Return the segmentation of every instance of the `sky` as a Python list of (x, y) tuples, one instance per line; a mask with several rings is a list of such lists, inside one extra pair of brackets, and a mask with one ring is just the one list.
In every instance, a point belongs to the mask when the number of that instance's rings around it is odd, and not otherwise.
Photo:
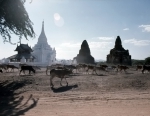
[[(72, 59), (77, 56), (81, 47), (82, 41), (87, 40), (91, 51), (91, 55), (97, 60), (101, 59), (106, 60), (106, 56), (110, 53), (110, 49), (114, 48), (115, 41), (117, 36), (120, 36), (124, 49), (128, 49), (132, 59), (144, 59), (150, 56), (150, 10), (149, 3), (150, 5), (150, 0), (34, 0), (30, 3), (31, 0), (26, 0), (25, 7), (31, 20), (33, 23), (33, 27), (36, 34), (36, 38), (30, 38), (27, 41), (24, 37), (22, 40), (22, 43), (27, 44), (32, 47), (37, 43), (39, 35), (40, 35), (42, 27), (42, 21), (44, 21), (45, 32), (47, 39), (48, 43), (51, 47), (56, 49), (56, 59)], [(3, 43), (2, 37), (0, 35), (0, 53), (1, 51), (0, 59), (9, 57), (10, 56), (16, 54), (15, 50), (16, 46), (9, 43)], [(15, 35), (12, 35), (12, 42), (16, 42), (19, 41), (19, 37)]]

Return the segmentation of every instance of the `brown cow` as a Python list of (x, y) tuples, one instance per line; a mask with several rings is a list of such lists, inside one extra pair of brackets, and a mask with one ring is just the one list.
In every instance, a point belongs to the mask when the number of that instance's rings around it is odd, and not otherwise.
[(95, 71), (96, 74), (96, 67), (92, 65), (88, 65), (87, 68), (86, 72), (89, 74), (88, 71), (91, 70), (92, 70), (92, 75)]
[(82, 69), (85, 70), (85, 68), (89, 65), (85, 64), (79, 64), (79, 67), (80, 65)]
[(8, 70), (7, 69), (6, 64), (0, 64), (0, 69)]
[(19, 68), (13, 65), (7, 64), (9, 65), (6, 65), (7, 70), (8, 72), (10, 67), (11, 71), (9, 72), (13, 71), (14, 73), (14, 69), (19, 69)]
[(144, 74), (144, 72), (146, 69), (149, 73), (150, 71), (150, 66), (143, 65), (142, 73)]
[(48, 75), (48, 71), (53, 69), (57, 69), (55, 68), (60, 69), (64, 69), (64, 66), (60, 64), (53, 64), (55, 65), (47, 66), (46, 71), (46, 75)]
[(141, 65), (137, 65), (136, 67), (136, 71), (140, 70), (144, 67)]
[(65, 78), (67, 85), (68, 87), (68, 83), (65, 76), (71, 74), (72, 74), (72, 70), (66, 69), (59, 70), (57, 69), (52, 69), (50, 72), (50, 86), (53, 87), (54, 86), (52, 82), (53, 78), (56, 77), (61, 78), (60, 84), (62, 87), (62, 84), (61, 83), (63, 78)]
[(127, 69), (129, 69), (129, 67), (122, 65), (118, 65), (118, 67), (117, 72), (119, 68), (121, 72), (123, 70), (126, 72)]
[(109, 66), (105, 65), (100, 65), (100, 67), (103, 67), (105, 69)]

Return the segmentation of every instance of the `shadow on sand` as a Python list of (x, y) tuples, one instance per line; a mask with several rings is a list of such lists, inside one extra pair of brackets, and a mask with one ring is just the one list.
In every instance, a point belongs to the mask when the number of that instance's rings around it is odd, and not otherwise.
[(97, 74), (97, 76), (107, 76), (109, 75), (101, 74)]
[[(23, 115), (28, 111), (36, 106), (38, 102), (38, 99), (35, 100), (32, 95), (32, 94), (30, 95), (28, 99), (27, 98), (25, 101), (24, 96), (20, 96), (18, 95), (24, 92), (17, 92), (15, 91), (25, 86), (26, 83), (27, 85), (27, 83), (23, 81), (19, 82), (18, 81), (14, 82), (4, 81), (6, 82), (0, 82), (0, 94), (1, 92), (0, 97), (0, 116), (16, 116)], [(28, 102), (30, 102), (30, 106), (29, 104)]]
[(128, 74), (133, 74), (135, 73), (127, 72), (125, 73)]
[(79, 86), (76, 84), (74, 85), (64, 86), (56, 88), (52, 87), (51, 88), (51, 89), (54, 93), (65, 92), (70, 90), (74, 88), (77, 88)]

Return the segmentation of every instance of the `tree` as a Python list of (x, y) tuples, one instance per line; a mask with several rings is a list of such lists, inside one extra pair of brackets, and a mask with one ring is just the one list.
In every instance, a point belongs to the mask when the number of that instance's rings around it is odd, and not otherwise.
[(140, 60), (132, 59), (132, 65), (143, 65), (145, 62), (145, 60)]
[(27, 40), (28, 38), (29, 37), (35, 37), (35, 33), (32, 26), (33, 24), (30, 19), (27, 12), (24, 7), (24, 4), (26, 0), (0, 0), (0, 33), (3, 38), (4, 42), (10, 42), (11, 44), (11, 34), (15, 34), (19, 36), (19, 40), (20, 39), (24, 36)]
[(145, 58), (145, 63), (146, 65), (150, 65), (150, 57), (146, 57), (148, 58)]

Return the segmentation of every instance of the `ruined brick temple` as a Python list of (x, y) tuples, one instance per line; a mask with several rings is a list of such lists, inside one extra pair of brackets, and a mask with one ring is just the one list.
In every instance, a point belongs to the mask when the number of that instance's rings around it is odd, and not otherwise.
[(131, 55), (129, 55), (129, 51), (124, 49), (122, 46), (122, 44), (121, 40), (119, 36), (117, 36), (115, 43), (115, 44), (114, 48), (110, 50), (110, 54), (107, 55), (107, 63), (116, 64), (127, 65), (131, 65)]
[(91, 55), (91, 54), (89, 46), (86, 40), (85, 39), (82, 43), (81, 48), (79, 51), (79, 53), (74, 59), (78, 60), (77, 61), (77, 63), (82, 63), (91, 64), (95, 64), (94, 56), (93, 58)]

